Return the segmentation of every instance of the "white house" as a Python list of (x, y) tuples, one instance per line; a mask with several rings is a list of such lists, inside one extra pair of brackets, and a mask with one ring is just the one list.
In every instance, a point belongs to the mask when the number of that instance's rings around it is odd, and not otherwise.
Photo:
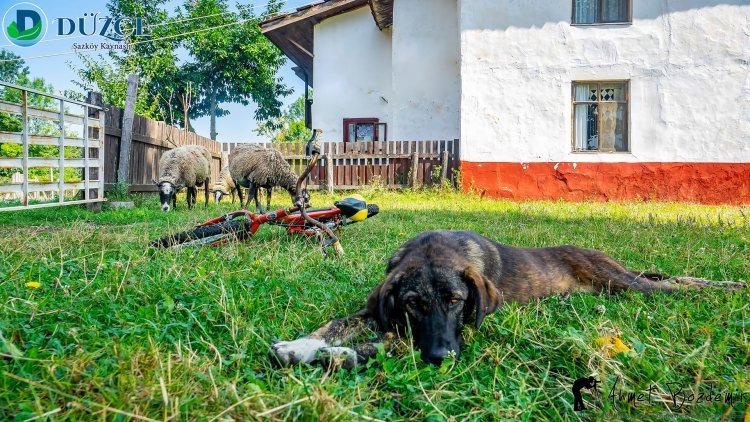
[(637, 199), (685, 200), (709, 203), (750, 203), (750, 0), (327, 0), (262, 23), (263, 33), (299, 66), (299, 74), (315, 87), (312, 124), (323, 129), (327, 139), (353, 142), (364, 139), (393, 140), (460, 139), (464, 189), (472, 187), (493, 196), (520, 199)]

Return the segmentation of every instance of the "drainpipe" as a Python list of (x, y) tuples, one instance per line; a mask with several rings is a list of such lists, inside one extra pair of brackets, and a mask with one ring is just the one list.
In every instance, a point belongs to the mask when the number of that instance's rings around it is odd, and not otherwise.
[(307, 72), (304, 73), (305, 79), (305, 111), (304, 109), (305, 115), (305, 127), (312, 130), (312, 121), (311, 110), (312, 100), (309, 99), (309, 81)]

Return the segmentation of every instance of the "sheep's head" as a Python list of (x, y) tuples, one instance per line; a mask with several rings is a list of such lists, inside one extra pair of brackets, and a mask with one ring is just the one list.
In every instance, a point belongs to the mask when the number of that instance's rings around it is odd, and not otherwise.
[(221, 200), (222, 197), (228, 194), (219, 189), (217, 189), (213, 191), (213, 192), (215, 204), (219, 204)]
[(173, 202), (179, 188), (179, 187), (170, 182), (166, 181), (159, 182), (154, 182), (158, 188), (161, 206), (161, 210), (165, 212), (170, 210), (170, 202)]

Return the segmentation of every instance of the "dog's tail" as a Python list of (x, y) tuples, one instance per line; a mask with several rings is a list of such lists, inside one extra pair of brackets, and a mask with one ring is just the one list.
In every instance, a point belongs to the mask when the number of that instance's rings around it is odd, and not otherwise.
[(658, 273), (646, 272), (641, 272), (639, 273), (633, 272), (633, 275), (637, 277), (641, 277), (649, 279), (655, 281), (662, 281), (670, 278), (669, 276), (662, 274)]

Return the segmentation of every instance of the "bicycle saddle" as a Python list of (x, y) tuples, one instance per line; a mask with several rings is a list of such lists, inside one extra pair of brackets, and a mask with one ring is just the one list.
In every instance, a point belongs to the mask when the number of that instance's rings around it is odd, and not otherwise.
[(361, 221), (367, 218), (368, 214), (366, 201), (355, 198), (348, 197), (348, 198), (334, 202), (334, 205), (341, 210), (344, 215), (354, 221)]

